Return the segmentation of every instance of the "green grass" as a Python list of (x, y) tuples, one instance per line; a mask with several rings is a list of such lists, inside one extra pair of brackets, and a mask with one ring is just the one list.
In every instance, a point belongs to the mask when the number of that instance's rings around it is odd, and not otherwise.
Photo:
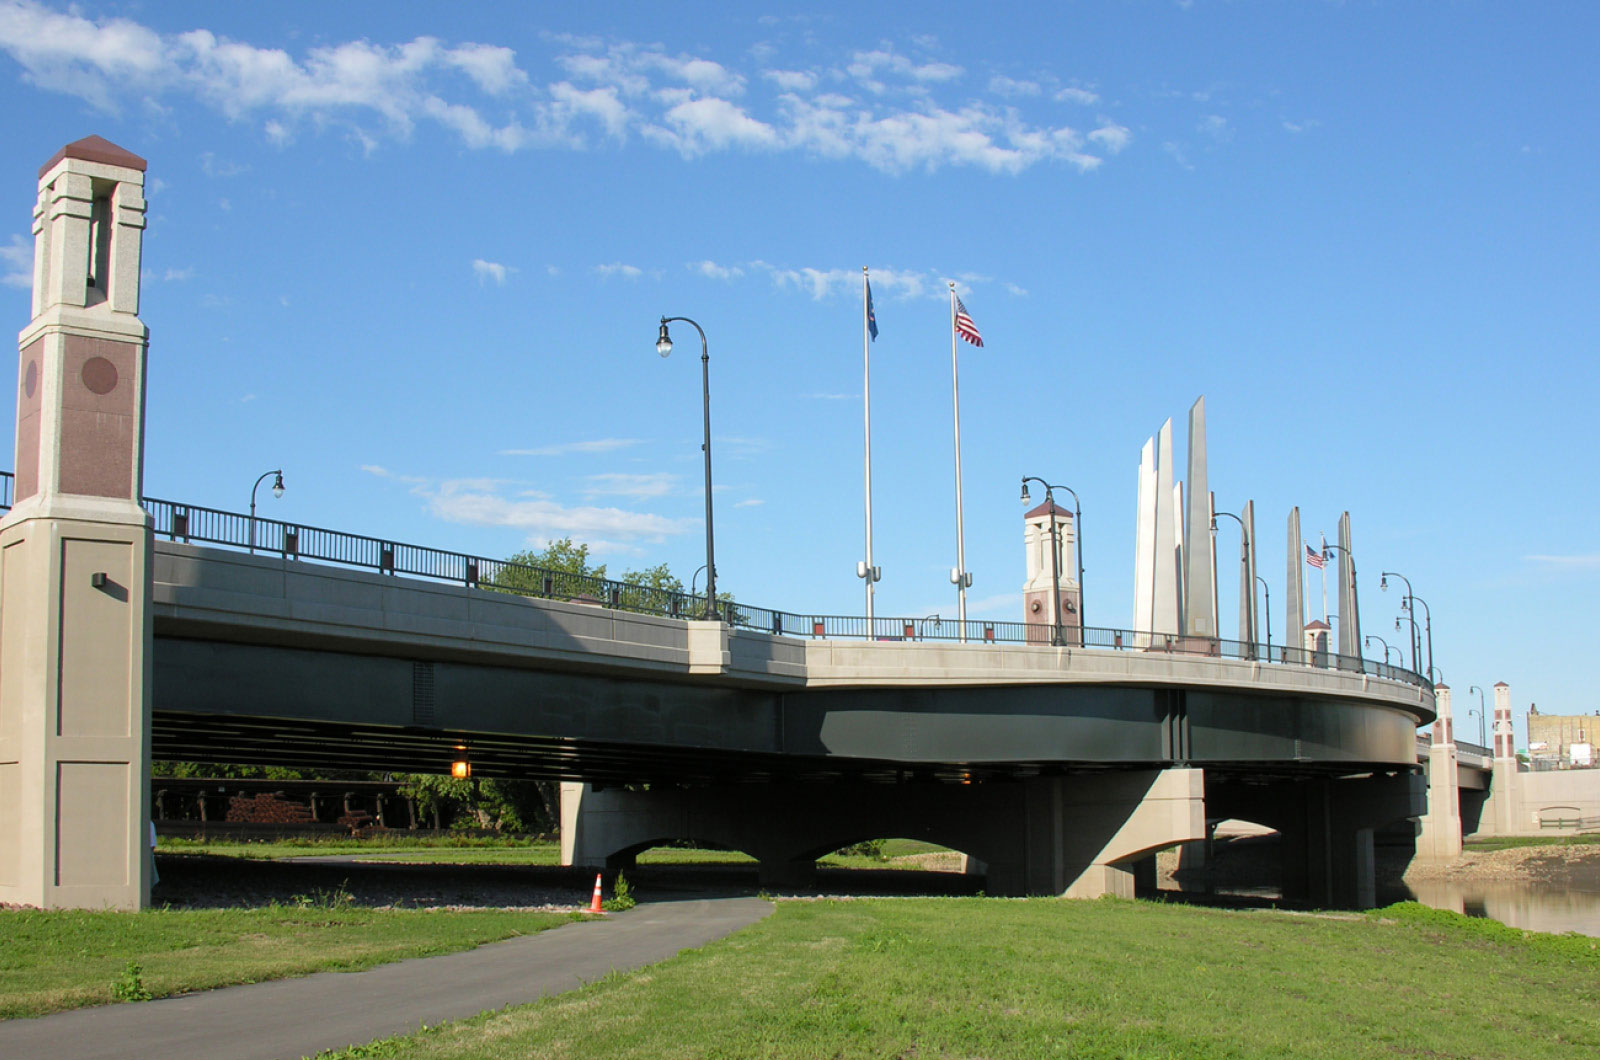
[(336, 1053), (324, 1057), (486, 1060), (530, 1057), (676, 1060), (680, 1058), (1063, 1057), (1133, 1060), (1314, 1060), (1416, 1056), (1521, 1060), (1592, 1057), (1600, 1050), (1600, 953), (1587, 938), (1539, 936), (1406, 904), (1373, 916), (1319, 916), (1229, 911), (1118, 901), (935, 899), (781, 903), (774, 916), (728, 938), (633, 973), (611, 976), (568, 994)]
[(351, 907), (337, 897), (321, 896), (302, 905), (227, 910), (118, 912), (0, 910), (0, 1019), (27, 1016), (110, 1002), (118, 997), (143, 998), (334, 970), (356, 970), (406, 958), (452, 952), (517, 935), (529, 934), (569, 921), (565, 914), (516, 912), (441, 912), (417, 910), (379, 910)]
[(1464, 846), (1467, 850), (1478, 851), (1487, 851), (1525, 847), (1580, 846), (1600, 845), (1600, 834), (1583, 834), (1559, 836), (1513, 836), (1470, 838), (1464, 841)]
[[(157, 848), (161, 854), (204, 854), (251, 859), (274, 859), (307, 856), (352, 856), (377, 861), (429, 863), (556, 866), (559, 862), (559, 843), (545, 840), (381, 836), (363, 840), (337, 839), (300, 839), (247, 842), (162, 839)], [(640, 865), (721, 864), (755, 864), (754, 860), (741, 852), (664, 846), (645, 851), (637, 858)], [(888, 858), (943, 851), (947, 848), (912, 840), (888, 840), (883, 850)], [(885, 861), (856, 855), (830, 855), (819, 863), (838, 868), (889, 868)]]

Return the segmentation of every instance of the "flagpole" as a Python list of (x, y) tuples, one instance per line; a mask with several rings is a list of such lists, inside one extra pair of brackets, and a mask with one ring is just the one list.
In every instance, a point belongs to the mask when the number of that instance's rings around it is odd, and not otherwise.
[(958, 601), (960, 640), (966, 642), (967, 601), (966, 592), (968, 581), (964, 560), (964, 538), (962, 472), (959, 407), (959, 382), (958, 377), (955, 282), (949, 281), (950, 305), (950, 324), (954, 421), (956, 517), (958, 556), (957, 568), (953, 573), (958, 589)]
[(872, 639), (874, 632), (874, 601), (877, 573), (873, 563), (872, 468), (871, 447), (870, 386), (870, 293), (867, 267), (863, 265), (863, 306), (864, 432), (865, 538), (866, 553), (865, 570), (861, 573), (865, 580), (865, 601), (868, 638)]
[(1322, 599), (1323, 621), (1326, 625), (1329, 618), (1327, 603), (1326, 567), (1327, 549), (1325, 532), (1318, 532), (1321, 543), (1321, 550), (1320, 554), (1323, 561), (1319, 569), (1321, 574), (1322, 588)]

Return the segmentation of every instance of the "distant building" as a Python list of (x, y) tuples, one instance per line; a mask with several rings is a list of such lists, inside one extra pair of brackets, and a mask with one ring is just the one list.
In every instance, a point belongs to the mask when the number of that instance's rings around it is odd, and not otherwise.
[(1530, 706), (1527, 716), (1529, 762), (1534, 768), (1551, 769), (1590, 768), (1600, 765), (1600, 756), (1596, 752), (1596, 745), (1600, 743), (1600, 711), (1590, 715), (1542, 715), (1534, 704)]

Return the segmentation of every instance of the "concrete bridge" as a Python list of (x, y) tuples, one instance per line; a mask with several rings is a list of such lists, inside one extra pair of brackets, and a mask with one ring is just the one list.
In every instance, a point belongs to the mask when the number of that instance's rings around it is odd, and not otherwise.
[[(1274, 650), (1255, 643), (1252, 602), (1244, 602), (1238, 642), (1216, 631), (1215, 555), (1199, 546), (1211, 501), (1205, 486), (1203, 408), (1190, 415), (1190, 549), (1177, 551), (1169, 430), (1141, 467), (1139, 632), (1078, 629), (1076, 647), (1039, 623), (953, 622), (801, 615), (736, 604), (728, 621), (691, 621), (693, 600), (436, 550), (149, 499), (142, 494), (146, 330), (138, 315), (144, 160), (94, 137), (67, 146), (41, 169), (36, 207), (33, 318), (20, 337), (15, 503), (0, 525), (0, 900), (39, 906), (141, 906), (149, 900), (146, 842), (151, 757), (434, 772), (467, 755), (477, 775), (561, 778), (564, 856), (569, 863), (618, 865), (657, 840), (689, 837), (751, 852), (772, 882), (801, 879), (816, 856), (860, 838), (929, 838), (971, 855), (996, 894), (1131, 894), (1135, 865), (1160, 848), (1205, 838), (1207, 818), (1243, 818), (1284, 833), (1286, 894), (1318, 906), (1371, 903), (1373, 831), (1424, 814), (1414, 731), (1434, 718), (1433, 687), (1415, 674), (1330, 651), (1322, 633)], [(1347, 515), (1340, 527), (1341, 644), (1360, 644)], [(1291, 517), (1292, 631), (1299, 622), (1298, 514)]]

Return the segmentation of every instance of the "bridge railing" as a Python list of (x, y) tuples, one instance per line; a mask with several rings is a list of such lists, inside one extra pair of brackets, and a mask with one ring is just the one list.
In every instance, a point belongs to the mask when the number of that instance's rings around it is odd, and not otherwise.
[[(479, 589), (576, 602), (672, 618), (691, 618), (705, 613), (706, 597), (668, 589), (539, 567), (148, 497), (141, 502), (152, 518), (154, 533), (169, 540), (245, 549), (252, 552), (448, 582)], [(1051, 645), (1052, 626), (985, 619), (903, 618), (805, 614), (764, 608), (721, 598), (717, 605), (730, 625), (759, 632), (807, 638)], [(1420, 687), (1431, 687), (1420, 675), (1382, 662), (1284, 646), (1097, 627), (1061, 629), (1061, 642), (1069, 647), (1217, 657), (1363, 673)], [(0, 471), (0, 508), (9, 510), (12, 500), (13, 474)]]

